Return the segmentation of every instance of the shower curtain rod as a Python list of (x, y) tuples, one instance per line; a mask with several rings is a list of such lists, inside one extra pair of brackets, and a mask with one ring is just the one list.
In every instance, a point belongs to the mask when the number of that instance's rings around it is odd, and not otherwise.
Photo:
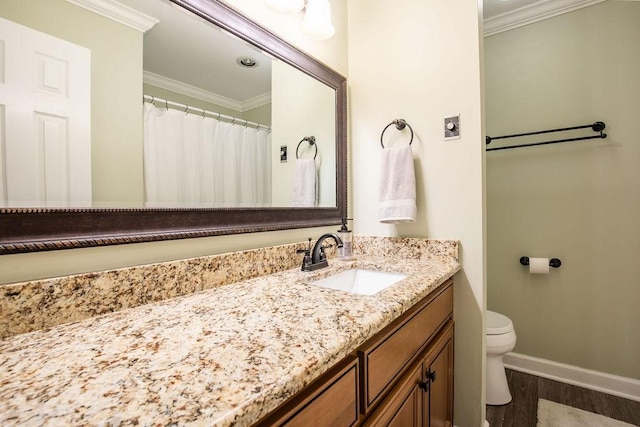
[(148, 102), (152, 104), (158, 103), (162, 106), (164, 106), (168, 109), (170, 107), (177, 110), (181, 110), (187, 113), (195, 114), (203, 116), (208, 116), (219, 120), (222, 119), (230, 121), (234, 124), (249, 126), (255, 126), (256, 129), (263, 128), (270, 132), (271, 128), (265, 125), (226, 115), (216, 112), (214, 112), (200, 108), (194, 107), (184, 104), (148, 95), (143, 95), (143, 102)]
[(492, 148), (487, 148), (486, 151), (493, 151), (510, 149), (515, 148), (544, 145), (567, 142), (602, 138), (601, 139), (607, 138), (607, 134), (602, 133), (606, 126), (604, 122), (599, 121), (592, 124), (570, 127), (524, 133), (507, 135), (495, 137), (486, 136), (486, 145), (490, 144), (493, 140), (519, 137), (540, 134), (560, 132), (586, 128), (590, 128), (595, 132), (599, 132), (599, 135), (588, 136), (572, 138), (554, 140), (535, 143), (517, 145)]

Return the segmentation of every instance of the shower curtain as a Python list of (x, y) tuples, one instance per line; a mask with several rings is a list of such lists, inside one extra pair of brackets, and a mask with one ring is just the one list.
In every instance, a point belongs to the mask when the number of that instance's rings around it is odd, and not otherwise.
[(149, 103), (144, 103), (144, 161), (145, 205), (149, 207), (260, 207), (271, 206), (271, 138), (266, 129), (233, 124), (172, 109), (159, 108)]

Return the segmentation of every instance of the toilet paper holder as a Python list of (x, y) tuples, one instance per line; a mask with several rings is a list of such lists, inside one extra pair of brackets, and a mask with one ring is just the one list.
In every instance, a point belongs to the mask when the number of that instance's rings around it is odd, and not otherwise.
[[(555, 268), (557, 268), (561, 266), (561, 260), (557, 258), (551, 258), (549, 261), (549, 266)], [(529, 257), (524, 256), (520, 258), (520, 264), (524, 266), (528, 266), (529, 264)]]

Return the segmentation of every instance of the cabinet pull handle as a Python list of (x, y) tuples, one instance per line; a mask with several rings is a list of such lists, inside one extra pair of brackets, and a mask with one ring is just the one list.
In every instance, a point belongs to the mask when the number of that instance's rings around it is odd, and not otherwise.
[(434, 371), (430, 371), (427, 373), (427, 377), (431, 382), (435, 382), (436, 380), (436, 372)]

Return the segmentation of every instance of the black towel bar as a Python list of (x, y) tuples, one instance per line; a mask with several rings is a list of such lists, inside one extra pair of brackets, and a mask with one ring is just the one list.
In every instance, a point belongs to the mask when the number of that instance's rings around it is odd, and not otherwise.
[(599, 135), (588, 136), (572, 138), (560, 139), (535, 143), (501, 147), (491, 148), (486, 149), (486, 151), (493, 151), (510, 149), (515, 148), (544, 145), (567, 142), (602, 138), (601, 139), (607, 138), (607, 134), (602, 133), (606, 126), (605, 122), (599, 121), (594, 123), (586, 125), (555, 129), (515, 134), (500, 136), (496, 137), (486, 136), (485, 142), (488, 145), (494, 140), (527, 136), (540, 134), (560, 132), (587, 128), (591, 128), (595, 132), (599, 132)]

